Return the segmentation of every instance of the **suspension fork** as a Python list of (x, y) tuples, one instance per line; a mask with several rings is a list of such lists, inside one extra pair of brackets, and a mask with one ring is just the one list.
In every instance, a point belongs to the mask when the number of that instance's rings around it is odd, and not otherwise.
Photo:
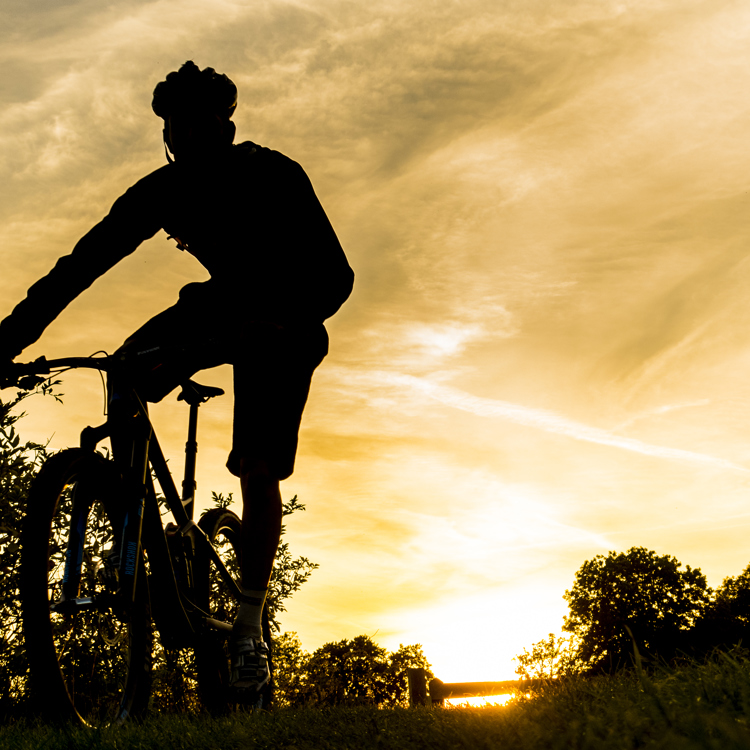
[(92, 497), (91, 490), (85, 483), (77, 482), (72, 492), (72, 505), (63, 576), (61, 603), (75, 598), (79, 595), (82, 572), (82, 567), (86, 528), (88, 518), (92, 504)]
[[(85, 474), (74, 483), (71, 493), (71, 509), (69, 519), (63, 574), (61, 595), (56, 607), (62, 605), (66, 602), (76, 601), (80, 592), (84, 551), (86, 547), (86, 531), (88, 519), (93, 505), (97, 483), (89, 480)], [(110, 434), (110, 424), (106, 423), (97, 427), (85, 427), (81, 434), (81, 449), (93, 453), (98, 442)]]
[(138, 572), (141, 565), (141, 541), (144, 511), (148, 495), (147, 477), (149, 444), (153, 431), (146, 406), (132, 390), (126, 398), (118, 399), (116, 391), (112, 396), (108, 418), (115, 462), (121, 468), (125, 483), (125, 509), (122, 533), (119, 545), (119, 592), (123, 606), (127, 609), (135, 599)]

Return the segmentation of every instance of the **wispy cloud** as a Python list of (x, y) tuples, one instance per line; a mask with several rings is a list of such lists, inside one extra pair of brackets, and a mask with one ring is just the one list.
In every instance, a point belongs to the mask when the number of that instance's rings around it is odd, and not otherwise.
[(750, 474), (748, 469), (721, 458), (695, 452), (647, 443), (574, 421), (550, 411), (531, 408), (503, 401), (475, 396), (457, 389), (405, 374), (379, 372), (371, 374), (379, 380), (407, 387), (424, 394), (443, 404), (484, 417), (497, 417), (522, 425), (539, 429), (549, 433), (562, 435), (578, 440), (614, 447), (657, 458), (686, 461)]
[(701, 399), (695, 401), (673, 404), (667, 404), (634, 415), (613, 428), (613, 432), (619, 432), (627, 428), (640, 421), (653, 418), (674, 411), (703, 406), (706, 406), (712, 402), (708, 399)]

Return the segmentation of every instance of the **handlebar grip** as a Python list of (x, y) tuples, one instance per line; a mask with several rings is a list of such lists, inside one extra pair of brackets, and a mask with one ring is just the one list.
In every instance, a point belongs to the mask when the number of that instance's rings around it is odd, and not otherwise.
[(15, 363), (11, 363), (4, 371), (0, 373), (0, 389), (11, 387), (16, 387), (26, 390), (32, 390), (46, 380), (46, 377), (41, 376), (41, 373), (49, 374), (49, 367), (46, 358), (42, 357), (29, 364)]

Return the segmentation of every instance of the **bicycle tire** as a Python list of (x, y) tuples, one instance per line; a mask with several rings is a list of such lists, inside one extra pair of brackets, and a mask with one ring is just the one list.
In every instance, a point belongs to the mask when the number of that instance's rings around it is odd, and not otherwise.
[[(236, 707), (227, 697), (230, 672), (230, 661), (227, 637), (215, 632), (209, 632), (196, 644), (195, 653), (199, 692), (204, 705), (212, 714), (224, 714)], [(235, 513), (225, 508), (213, 508), (205, 512), (197, 523), (218, 551), (229, 571), (239, 582), (241, 557), (241, 521)], [(207, 564), (203, 566), (200, 586), (203, 605), (213, 618), (228, 623), (233, 623), (239, 605), (229, 592), (228, 588), (213, 567)], [(273, 688), (272, 645), (267, 604), (262, 615), (263, 638), (269, 649), (269, 667), (272, 677), (261, 693), (255, 708), (269, 709), (272, 703)]]
[(116, 602), (116, 565), (107, 559), (121, 537), (124, 513), (121, 480), (111, 461), (99, 454), (71, 448), (52, 456), (41, 469), (30, 489), (27, 514), (23, 525), (20, 580), (23, 626), (30, 671), (30, 685), (35, 707), (44, 718), (92, 726), (118, 724), (131, 717), (138, 718), (146, 711), (150, 692), (153, 637), (148, 601), (148, 587), (142, 554), (138, 561), (136, 599), (127, 618), (116, 618), (111, 608), (99, 607), (63, 614), (51, 611), (51, 604), (60, 599), (68, 539), (76, 533), (71, 531), (71, 510), (77, 493), (76, 507), (83, 507), (79, 531), (84, 529), (78, 597), (93, 597), (107, 591)]

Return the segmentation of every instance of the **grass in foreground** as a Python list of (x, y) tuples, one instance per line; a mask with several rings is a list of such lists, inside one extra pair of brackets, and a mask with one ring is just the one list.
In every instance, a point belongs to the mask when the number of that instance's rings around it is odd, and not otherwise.
[(672, 750), (699, 748), (750, 748), (750, 661), (736, 654), (719, 656), (715, 662), (662, 671), (652, 679), (638, 673), (553, 684), (537, 694), (522, 698), (503, 707), (401, 710), (380, 710), (372, 708), (307, 709), (214, 719), (202, 716), (155, 716), (141, 725), (92, 731), (58, 729), (22, 721), (0, 729), (0, 747), (18, 750), (106, 750), (221, 749), (270, 748), (281, 750), (316, 750), (384, 748), (395, 750), (421, 748), (504, 748), (521, 749), (590, 748), (600, 750), (627, 748), (661, 748)]

